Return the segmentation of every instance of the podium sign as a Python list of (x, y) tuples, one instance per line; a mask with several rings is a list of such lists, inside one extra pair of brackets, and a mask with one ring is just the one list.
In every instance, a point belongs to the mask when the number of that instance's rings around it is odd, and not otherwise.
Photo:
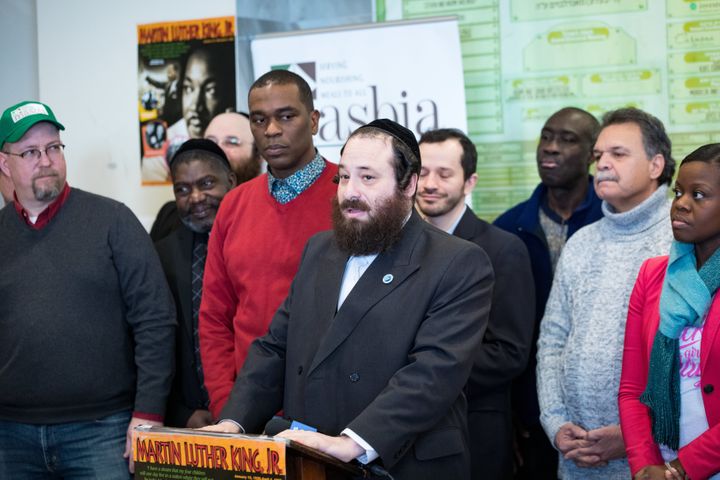
[(286, 451), (287, 441), (263, 436), (249, 436), (238, 434), (225, 434), (185, 429), (178, 429), (151, 427), (138, 427), (132, 434), (133, 456), (135, 464), (135, 479), (140, 480), (192, 480), (196, 479), (235, 480), (286, 479)]

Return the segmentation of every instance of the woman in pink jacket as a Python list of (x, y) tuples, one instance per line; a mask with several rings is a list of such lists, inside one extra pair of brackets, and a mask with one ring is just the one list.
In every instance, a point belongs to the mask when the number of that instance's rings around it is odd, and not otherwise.
[(619, 398), (621, 425), (631, 470), (635, 479), (720, 479), (720, 349), (720, 299), (714, 295), (720, 284), (720, 148), (720, 143), (702, 146), (683, 159), (675, 185), (671, 216), (674, 241), (669, 256), (648, 259), (642, 266), (630, 300), (626, 330)]

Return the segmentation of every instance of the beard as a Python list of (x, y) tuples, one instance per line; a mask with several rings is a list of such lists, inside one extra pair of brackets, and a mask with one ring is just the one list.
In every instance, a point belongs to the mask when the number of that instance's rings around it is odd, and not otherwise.
[(465, 196), (461, 189), (457, 194), (450, 193), (431, 204), (425, 203), (422, 197), (422, 192), (420, 192), (416, 201), (416, 204), (421, 213), (426, 217), (432, 218), (445, 215), (455, 208), (459, 203), (464, 202)]
[(336, 197), (332, 199), (332, 217), (335, 240), (340, 250), (352, 256), (361, 256), (375, 254), (386, 251), (400, 239), (403, 226), (411, 207), (411, 201), (397, 193), (383, 201), (366, 221), (345, 218), (342, 213), (343, 209), (352, 208), (368, 212), (371, 206), (361, 200), (344, 200), (341, 205)]
[(236, 176), (237, 181), (237, 185), (239, 185), (253, 179), (259, 175), (261, 171), (261, 166), (259, 158), (259, 155), (252, 154), (254, 155), (244, 163), (235, 167), (233, 170)]
[(178, 214), (182, 223), (190, 230), (196, 233), (209, 233), (213, 225), (221, 199), (207, 196), (205, 202), (204, 207), (211, 210), (212, 214), (204, 218), (197, 219), (192, 216), (192, 207), (185, 211), (178, 209)]
[(197, 222), (193, 220), (189, 217), (181, 217), (180, 220), (187, 228), (193, 232), (198, 233), (209, 233), (211, 229), (212, 225), (212, 221), (208, 222)]
[[(65, 182), (60, 177), (55, 171), (43, 171), (39, 173), (42, 177), (33, 179), (32, 184), (33, 195), (37, 201), (44, 202), (52, 201), (58, 197), (62, 191)], [(43, 180), (42, 184), (36, 180)], [(51, 177), (53, 180), (49, 181)]]

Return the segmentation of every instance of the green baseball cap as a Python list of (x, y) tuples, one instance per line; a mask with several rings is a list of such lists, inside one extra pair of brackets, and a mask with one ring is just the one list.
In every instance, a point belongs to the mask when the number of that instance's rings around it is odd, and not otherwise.
[(22, 137), (31, 127), (40, 122), (46, 121), (51, 123), (61, 130), (65, 129), (63, 125), (59, 123), (50, 107), (42, 103), (35, 101), (24, 101), (8, 108), (3, 112), (0, 118), (0, 150), (6, 142), (13, 143), (19, 141)]

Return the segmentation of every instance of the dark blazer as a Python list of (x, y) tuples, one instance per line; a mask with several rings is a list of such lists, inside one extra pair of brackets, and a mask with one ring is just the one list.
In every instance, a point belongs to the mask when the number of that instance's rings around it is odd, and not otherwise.
[(348, 427), (375, 448), (384, 466), (397, 480), (450, 478), (469, 479), (469, 459), (466, 428), (466, 402), (462, 391), (487, 323), (493, 280), (492, 266), (484, 252), (473, 244), (454, 238), (421, 220), (414, 212), (403, 230), (401, 240), (374, 260), (336, 313), (336, 309), (347, 256), (338, 250), (331, 231), (318, 234), (309, 240), (289, 294), (273, 318), (268, 334), (255, 341), (220, 418), (236, 419), (248, 432), (260, 432), (273, 414), (282, 408), (287, 416), (335, 436)]
[(182, 225), (169, 235), (155, 244), (171, 291), (175, 301), (178, 324), (178, 331), (176, 337), (176, 361), (175, 376), (168, 401), (165, 421), (168, 426), (185, 427), (190, 416), (196, 409), (206, 409), (200, 381), (197, 374), (192, 323), (192, 293), (191, 284), (192, 278), (193, 232)]
[(466, 388), (473, 469), (473, 478), (481, 479), (510, 478), (512, 471), (512, 430), (510, 397), (512, 382), (526, 367), (533, 337), (535, 300), (533, 279), (529, 256), (526, 247), (518, 237), (491, 225), (477, 217), (471, 209), (467, 208), (454, 231), (454, 235), (477, 244), (487, 253), (495, 273), (495, 286), (493, 290), (492, 303), (488, 324), (481, 347), (476, 352), (474, 365)]
[(528, 360), (533, 335), (535, 302), (533, 279), (527, 248), (518, 237), (493, 226), (477, 217), (471, 209), (467, 208), (455, 230), (454, 235), (474, 243), (483, 248), (490, 260), (495, 274), (495, 284), (492, 297), (492, 304), (487, 328), (481, 347), (477, 353), (468, 385), (468, 410), (509, 410), (508, 399), (512, 380), (524, 370)]
[(158, 242), (183, 225), (180, 220), (175, 200), (171, 200), (164, 204), (159, 211), (155, 220), (151, 228), (150, 235), (153, 242)]

